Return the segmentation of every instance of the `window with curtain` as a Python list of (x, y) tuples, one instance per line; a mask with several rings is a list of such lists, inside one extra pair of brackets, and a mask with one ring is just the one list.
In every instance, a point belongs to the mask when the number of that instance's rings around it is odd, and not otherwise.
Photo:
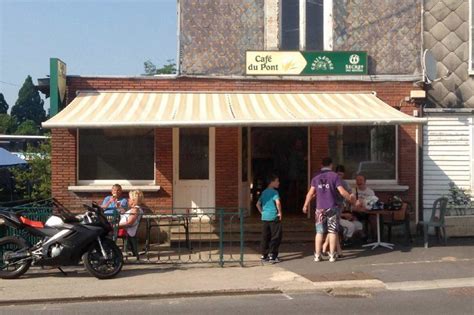
[(78, 156), (79, 180), (87, 181), (92, 180), (154, 180), (154, 129), (112, 129), (85, 129), (79, 130), (79, 137)]

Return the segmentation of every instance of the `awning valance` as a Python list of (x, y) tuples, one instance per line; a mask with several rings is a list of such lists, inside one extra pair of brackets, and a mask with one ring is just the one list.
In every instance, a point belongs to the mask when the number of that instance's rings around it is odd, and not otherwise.
[(240, 93), (167, 92), (103, 91), (82, 91), (66, 108), (43, 124), (44, 128), (101, 128), (124, 127), (167, 127), (200, 126), (286, 126), (309, 125), (327, 125), (342, 124), (349, 125), (404, 124), (423, 123), (425, 119), (409, 116), (393, 108), (371, 93), (262, 93), (258, 92)]

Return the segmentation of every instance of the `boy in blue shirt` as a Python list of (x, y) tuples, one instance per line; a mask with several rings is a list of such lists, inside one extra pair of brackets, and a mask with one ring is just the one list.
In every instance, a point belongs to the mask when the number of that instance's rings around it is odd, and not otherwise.
[(282, 219), (282, 210), (279, 194), (277, 190), (280, 184), (278, 176), (272, 174), (268, 179), (269, 183), (267, 187), (262, 193), (256, 205), (261, 215), (262, 224), (261, 259), (263, 261), (268, 261), (272, 263), (280, 262), (278, 256), (278, 252), (282, 237), (281, 219)]

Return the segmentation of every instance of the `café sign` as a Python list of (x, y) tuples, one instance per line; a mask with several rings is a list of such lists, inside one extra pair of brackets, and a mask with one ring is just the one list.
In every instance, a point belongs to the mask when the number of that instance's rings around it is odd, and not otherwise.
[(355, 51), (246, 51), (246, 74), (249, 75), (342, 75), (367, 75), (367, 52)]

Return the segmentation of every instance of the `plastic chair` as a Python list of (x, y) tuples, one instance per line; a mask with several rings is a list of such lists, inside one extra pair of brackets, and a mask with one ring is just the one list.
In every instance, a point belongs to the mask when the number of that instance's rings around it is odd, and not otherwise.
[(399, 210), (394, 210), (389, 214), (385, 214), (382, 216), (383, 222), (383, 226), (387, 226), (388, 230), (388, 242), (391, 243), (391, 232), (393, 226), (397, 226), (404, 225), (406, 244), (409, 244), (412, 240), (410, 229), (410, 219), (411, 207), (408, 203), (404, 202)]
[(447, 209), (448, 201), (448, 197), (440, 197), (434, 201), (432, 209), (431, 217), (430, 217), (429, 221), (420, 221), (418, 226), (423, 226), (424, 240), (424, 247), (428, 249), (428, 242), (429, 234), (428, 236), (429, 227), (434, 227), (437, 236), (439, 241), (441, 238), (441, 233), (443, 235), (445, 246), (447, 242), (447, 238), (445, 226), (445, 216)]

